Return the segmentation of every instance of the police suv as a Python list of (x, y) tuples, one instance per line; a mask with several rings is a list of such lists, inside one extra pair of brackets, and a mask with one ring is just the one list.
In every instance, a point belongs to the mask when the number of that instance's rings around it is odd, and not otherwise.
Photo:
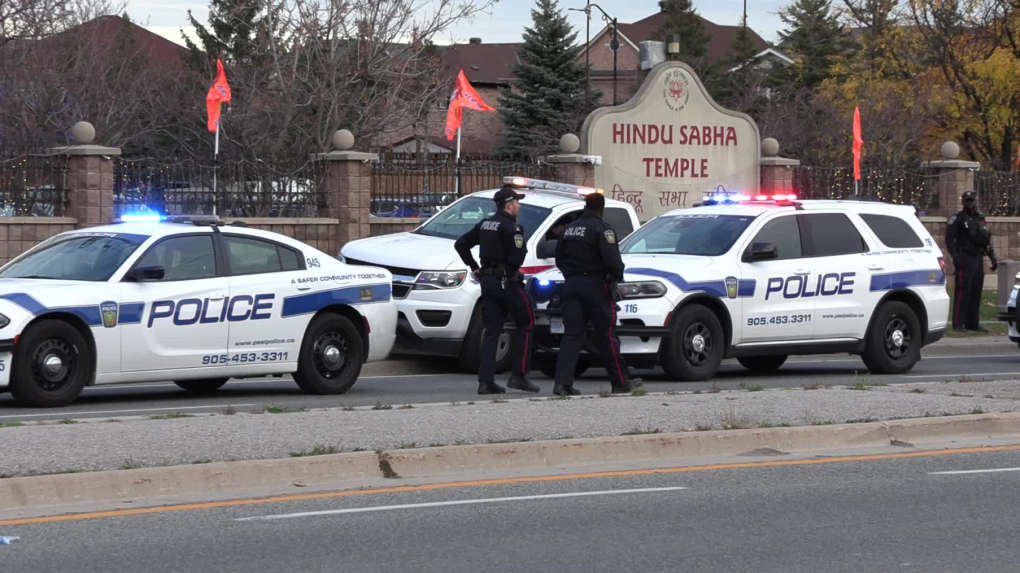
[(1020, 298), (1020, 272), (1015, 277), (1015, 281), (1007, 305), (1006, 311), (997, 314), (997, 319), (1002, 322), (1006, 322), (1008, 326), (1008, 336), (1011, 341), (1020, 344), (1020, 313), (1018, 309), (1018, 298)]
[[(910, 207), (859, 201), (797, 201), (795, 195), (713, 194), (695, 208), (674, 211), (654, 218), (621, 243), (626, 281), (621, 283), (617, 335), (621, 337), (621, 352), (632, 366), (651, 368), (660, 364), (670, 378), (689, 382), (712, 378), (724, 358), (736, 358), (745, 368), (760, 372), (777, 370), (790, 355), (829, 353), (860, 354), (871, 373), (891, 374), (908, 372), (920, 358), (920, 348), (941, 339), (946, 331), (949, 301), (945, 286), (945, 262), (940, 250)], [(535, 335), (536, 362), (547, 375), (551, 371), (563, 329), (561, 307), (562, 274), (552, 269), (533, 278), (528, 285), (538, 304)], [(579, 371), (589, 366), (581, 361)]]
[(86, 385), (171, 379), (184, 390), (212, 392), (232, 378), (290, 374), (304, 391), (315, 394), (340, 394), (354, 386), (364, 362), (386, 359), (395, 340), (396, 310), (391, 298), (391, 275), (386, 269), (348, 266), (305, 244), (279, 234), (220, 223), (216, 217), (177, 217), (162, 223), (157, 215), (124, 215), (122, 223), (62, 233), (47, 240), (0, 268), (0, 393), (8, 389), (19, 403), (39, 407), (63, 406), (74, 401)]
[[(339, 254), (340, 260), (350, 264), (382, 267), (393, 273), (393, 293), (399, 312), (397, 342), (393, 353), (437, 355), (459, 357), (464, 372), (477, 373), (483, 328), (480, 303), (481, 287), (469, 277), (468, 270), (454, 249), (454, 242), (478, 223), (496, 212), (493, 197), (497, 190), (493, 189), (465, 196), (448, 206), (412, 232), (373, 237), (347, 243)], [(517, 220), (523, 229), (529, 253), (520, 271), (527, 276), (554, 267), (554, 235), (579, 216), (584, 208), (584, 195), (602, 190), (526, 178), (506, 177), (503, 183), (512, 185), (525, 194)], [(629, 203), (606, 199), (605, 219), (622, 239), (639, 226), (636, 212)], [(509, 335), (504, 333), (497, 346), (497, 369), (501, 371), (510, 368)], [(476, 260), (479, 256), (477, 246), (473, 252)]]

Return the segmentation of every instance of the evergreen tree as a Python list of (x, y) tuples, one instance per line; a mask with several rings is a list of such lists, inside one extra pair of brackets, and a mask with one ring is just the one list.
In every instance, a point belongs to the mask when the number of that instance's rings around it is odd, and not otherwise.
[[(521, 63), (511, 68), (515, 78), (508, 89), (501, 91), (499, 113), (505, 128), (505, 140), (499, 150), (501, 154), (516, 157), (535, 157), (557, 152), (560, 137), (567, 133), (576, 133), (590, 108), (585, 101), (585, 84), (587, 80), (585, 66), (577, 60), (576, 34), (555, 0), (537, 0), (536, 9), (532, 10), (533, 26), (525, 30), (523, 44), (518, 54)], [(598, 101), (600, 94), (592, 92), (590, 102)]]
[(666, 14), (666, 19), (656, 36), (660, 41), (667, 41), (670, 35), (679, 35), (679, 52), (671, 56), (676, 60), (687, 64), (693, 68), (713, 98), (717, 99), (726, 88), (715, 62), (708, 61), (708, 44), (711, 38), (706, 32), (700, 16), (693, 6), (692, 0), (659, 0), (660, 10)]
[(830, 0), (795, 0), (791, 5), (780, 11), (780, 17), (788, 29), (779, 33), (788, 50), (799, 60), (796, 66), (785, 68), (777, 66), (779, 83), (786, 86), (812, 89), (817, 87), (830, 76), (832, 66), (842, 47), (842, 31)]
[(191, 55), (189, 63), (196, 70), (209, 71), (209, 61), (215, 62), (215, 58), (224, 57), (235, 63), (248, 63), (259, 57), (258, 36), (266, 30), (264, 4), (258, 0), (210, 0), (208, 27), (197, 21), (189, 9), (188, 18), (202, 45), (200, 49), (182, 30), (182, 36)]
[(750, 111), (746, 105), (738, 105), (738, 103), (757, 99), (756, 94), (746, 94), (746, 90), (755, 90), (762, 74), (761, 70), (755, 67), (754, 57), (758, 54), (759, 50), (755, 44), (744, 16), (742, 23), (735, 36), (731, 46), (722, 62), (722, 76), (713, 97), (720, 103), (725, 106), (738, 111)]

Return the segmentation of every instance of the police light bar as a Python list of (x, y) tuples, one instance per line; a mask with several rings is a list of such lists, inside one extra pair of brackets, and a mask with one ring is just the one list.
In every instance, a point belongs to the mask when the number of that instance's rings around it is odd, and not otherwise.
[(157, 213), (125, 213), (119, 217), (118, 221), (124, 223), (156, 223), (163, 220), (163, 216)]
[(163, 215), (157, 212), (145, 211), (140, 212), (124, 213), (116, 221), (120, 223), (157, 223), (161, 222), (203, 224), (219, 224), (220, 218), (214, 215)]
[(604, 189), (599, 189), (535, 179), (520, 177), (505, 177), (502, 183), (518, 188), (574, 194), (585, 196), (593, 193), (604, 194)]
[(758, 194), (753, 196), (739, 193), (730, 193), (721, 192), (705, 194), (703, 199), (706, 204), (740, 203), (749, 202), (772, 202), (781, 203), (792, 202), (797, 200), (796, 194), (790, 193), (784, 193), (768, 195), (764, 194)]

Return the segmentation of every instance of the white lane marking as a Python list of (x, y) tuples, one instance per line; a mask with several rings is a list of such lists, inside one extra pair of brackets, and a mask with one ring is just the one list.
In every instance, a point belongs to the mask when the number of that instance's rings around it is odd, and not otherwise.
[(579, 492), (556, 494), (477, 499), (413, 504), (391, 505), (295, 513), (236, 518), (235, 521), (253, 521), (276, 520), (317, 516), (399, 510), (478, 504), (482, 504), (578, 497), (614, 495), (637, 493), (647, 493), (686, 490), (686, 487), (662, 487), (660, 488), (651, 488), (586, 492)]
[(954, 377), (965, 377), (988, 376), (1015, 376), (1019, 373), (1016, 371), (1011, 372), (987, 373), (986, 372), (946, 374), (913, 375), (904, 377), (907, 378), (931, 378)]
[(229, 406), (235, 408), (256, 406), (254, 404), (218, 404), (220, 405), (190, 406), (183, 405), (179, 407), (165, 408), (130, 409), (99, 411), (67, 411), (56, 413), (26, 413), (15, 415), (6, 415), (0, 416), (0, 419), (11, 418), (50, 417), (63, 417), (68, 418), (79, 417), (85, 415), (98, 415), (151, 412), (168, 411), (176, 411), (202, 409), (225, 408)]
[(996, 469), (968, 470), (954, 471), (931, 472), (927, 475), (956, 475), (973, 474), (988, 473), (1011, 472), (1020, 471), (1020, 468), (998, 468)]

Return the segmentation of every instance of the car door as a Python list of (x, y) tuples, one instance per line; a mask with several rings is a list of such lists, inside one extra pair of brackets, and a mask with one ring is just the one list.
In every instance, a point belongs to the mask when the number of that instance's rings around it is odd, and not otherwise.
[[(813, 291), (818, 275), (810, 261), (804, 258), (803, 245), (803, 234), (798, 215), (790, 213), (779, 215), (767, 220), (742, 247), (740, 252), (743, 280), (753, 280), (755, 285), (753, 297), (742, 298), (741, 343), (758, 343), (782, 341), (808, 340), (814, 336), (815, 310)], [(752, 261), (750, 257), (751, 248), (754, 243), (767, 243), (775, 246), (778, 255), (776, 259)]]
[(161, 280), (138, 282), (127, 278), (120, 284), (122, 321), (129, 316), (138, 317), (123, 325), (122, 342), (122, 370), (127, 372), (211, 367), (226, 349), (228, 329), (223, 317), (229, 284), (218, 266), (213, 233), (206, 231), (166, 237), (157, 241), (132, 265), (133, 269), (145, 266), (161, 266), (165, 274)]
[(319, 277), (311, 272), (321, 264), (315, 257), (305, 261), (301, 253), (290, 247), (261, 237), (223, 233), (221, 237), (228, 270), (230, 300), (228, 310), (229, 333), (228, 338), (229, 359), (232, 365), (250, 362), (295, 362), (309, 316), (302, 316), (283, 319), (281, 315), (285, 298), (324, 288), (318, 281)]
[(856, 223), (849, 214), (841, 212), (827, 213), (812, 213), (801, 215), (806, 231), (805, 253), (813, 266), (824, 270), (823, 283), (827, 285), (839, 284), (839, 288), (822, 288), (816, 298), (817, 313), (816, 336), (820, 339), (859, 338), (866, 329), (871, 314), (869, 288), (872, 273), (884, 272), (882, 257), (873, 258), (866, 255), (871, 251)]

